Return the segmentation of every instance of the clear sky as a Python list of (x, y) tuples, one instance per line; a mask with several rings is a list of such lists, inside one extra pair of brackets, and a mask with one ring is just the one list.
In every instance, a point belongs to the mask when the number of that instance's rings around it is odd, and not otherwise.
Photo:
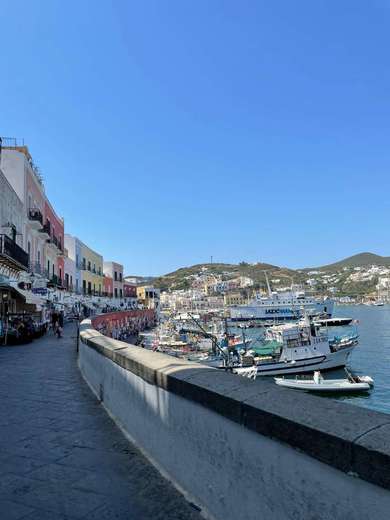
[(23, 137), (43, 173), (48, 196), (65, 221), (66, 229), (110, 259), (124, 263), (128, 274), (162, 274), (184, 265), (210, 261), (261, 261), (294, 267), (324, 264), (364, 250), (389, 255), (390, 175), (390, 1), (329, 0), (283, 1), (240, 0), (38, 1), (2, 1), (0, 21), (0, 135)]

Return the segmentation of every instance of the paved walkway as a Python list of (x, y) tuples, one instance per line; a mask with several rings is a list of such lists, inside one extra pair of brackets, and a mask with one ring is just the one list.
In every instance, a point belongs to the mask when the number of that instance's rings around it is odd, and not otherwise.
[(0, 348), (0, 520), (54, 520), (77, 519), (103, 520), (114, 519), (139, 520), (199, 520), (200, 514), (148, 462), (133, 445), (127, 441), (84, 382), (77, 367), (75, 350), (76, 330), (73, 324), (65, 327), (65, 337), (59, 340), (51, 335), (27, 345)]

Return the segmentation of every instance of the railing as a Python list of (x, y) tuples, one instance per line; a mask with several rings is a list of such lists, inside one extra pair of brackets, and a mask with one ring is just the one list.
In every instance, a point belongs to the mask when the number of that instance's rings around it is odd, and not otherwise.
[(51, 226), (49, 221), (47, 221), (43, 226), (41, 230), (39, 230), (43, 233), (45, 233), (50, 236), (51, 234)]
[(29, 209), (29, 210), (28, 214), (29, 220), (34, 221), (41, 222), (39, 223), (43, 224), (43, 217), (41, 212), (37, 209)]
[(7, 137), (3, 136), (5, 137), (1, 137), (2, 145), (4, 147), (20, 147), (25, 146), (24, 140), (23, 138)]
[(27, 270), (29, 266), (29, 256), (27, 252), (26, 252), (8, 236), (3, 234), (4, 235), (0, 235), (0, 255), (8, 258), (15, 261)]

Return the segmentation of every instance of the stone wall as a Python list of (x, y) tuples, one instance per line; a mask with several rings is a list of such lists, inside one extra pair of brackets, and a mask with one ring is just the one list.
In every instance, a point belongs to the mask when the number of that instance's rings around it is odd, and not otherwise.
[(200, 507), (206, 516), (222, 520), (347, 519), (388, 519), (390, 508), (390, 417), (384, 414), (278, 387), (269, 379), (253, 382), (234, 375), (126, 344), (103, 336), (93, 329), (90, 319), (81, 324), (79, 362), (82, 374), (108, 411), (127, 435), (141, 448), (154, 464)]

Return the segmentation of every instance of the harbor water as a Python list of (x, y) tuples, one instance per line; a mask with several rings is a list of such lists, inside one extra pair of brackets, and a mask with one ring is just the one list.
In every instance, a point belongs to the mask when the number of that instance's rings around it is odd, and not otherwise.
[[(369, 408), (390, 414), (390, 305), (377, 306), (356, 305), (358, 306), (336, 306), (334, 316), (341, 317), (350, 317), (358, 321), (359, 344), (354, 350), (349, 360), (348, 367), (352, 372), (358, 375), (369, 375), (374, 379), (375, 385), (369, 394), (349, 395), (344, 395), (336, 397), (322, 397), (348, 401), (352, 404)], [(245, 336), (252, 338), (257, 342), (262, 336), (262, 329), (245, 329)], [(346, 327), (342, 328), (330, 327), (329, 332), (330, 337), (335, 335), (346, 334), (350, 328)], [(323, 374), (325, 378), (345, 377), (345, 372), (341, 370), (334, 370)], [(237, 333), (242, 333), (241, 329), (237, 329)]]

